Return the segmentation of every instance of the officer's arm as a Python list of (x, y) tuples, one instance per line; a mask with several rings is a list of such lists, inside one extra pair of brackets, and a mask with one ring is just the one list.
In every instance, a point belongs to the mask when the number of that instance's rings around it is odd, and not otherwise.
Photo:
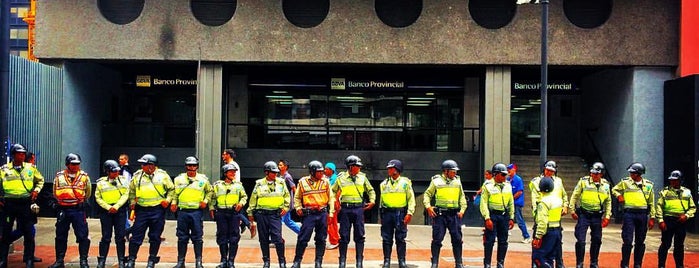
[(247, 204), (248, 198), (247, 194), (241, 183), (239, 186), (239, 204), (243, 205), (244, 206)]
[[(612, 214), (612, 206), (611, 195), (608, 189), (609, 188), (605, 188), (608, 190), (605, 190), (607, 195), (607, 197), (604, 201), (605, 213), (604, 217), (607, 219), (610, 219)], [(609, 187), (602, 184), (601, 188), (602, 187)]]
[(365, 187), (364, 185), (366, 191), (367, 191), (369, 198), (369, 202), (371, 203), (375, 203), (376, 201), (376, 195), (375, 191), (368, 178), (364, 180)]
[(207, 177), (205, 177), (205, 184), (204, 186), (205, 196), (203, 201), (208, 204), (209, 203), (211, 202), (213, 194), (213, 189)]
[(535, 179), (537, 178), (533, 178), (529, 185), (529, 186), (531, 194), (531, 198), (532, 212), (535, 212), (537, 208), (537, 206), (539, 195), (537, 188), (535, 184)]
[(537, 211), (536, 222), (537, 226), (535, 232), (535, 238), (539, 238), (540, 239), (546, 234), (548, 226), (548, 207), (542, 202), (540, 202), (537, 207)]
[(103, 200), (101, 194), (101, 190), (99, 186), (99, 179), (98, 181), (98, 186), (95, 192), (95, 202), (102, 208), (108, 211), (111, 206)]
[(187, 188), (187, 183), (182, 180), (188, 181), (188, 179), (185, 174), (183, 179), (183, 174), (179, 174), (181, 175), (176, 176), (173, 181), (173, 189), (168, 191), (168, 187), (165, 187), (165, 183), (163, 183), (164, 187), (167, 192), (166, 196), (166, 200), (172, 205), (177, 205), (178, 203), (178, 198), (180, 194), (184, 189), (186, 186)]
[(689, 198), (688, 203), (689, 203), (687, 212), (684, 214), (689, 218), (693, 218), (696, 212), (696, 205), (690, 193), (688, 198)]
[(432, 182), (431, 182), (427, 189), (426, 190), (423, 195), (423, 204), (425, 208), (431, 207), (431, 198), (434, 194), (436, 190), (436, 188)]
[(509, 218), (510, 220), (514, 220), (515, 218), (514, 198), (512, 195), (509, 200), (508, 204), (505, 204), (508, 206)]
[(460, 213), (465, 213), (465, 212), (467, 208), (467, 204), (468, 204), (464, 194), (463, 185), (460, 185), (460, 192), (459, 199), (460, 209)]
[(137, 205), (136, 204), (137, 200), (136, 199), (136, 180), (132, 178), (132, 179), (129, 184), (128, 197), (129, 202), (131, 206)]
[(623, 179), (621, 179), (618, 184), (613, 187), (611, 191), (614, 197), (619, 197), (617, 196), (623, 195), (623, 193), (625, 189), (625, 180)]
[(85, 202), (87, 202), (91, 196), (92, 194), (92, 185), (91, 180), (87, 174), (85, 174), (84, 178), (86, 186), (85, 187)]
[[(335, 210), (335, 197), (331, 187), (328, 187), (328, 205), (329, 215), (333, 215)], [(329, 180), (325, 179), (324, 179), (328, 184), (329, 182)]]
[(249, 201), (249, 205), (247, 211), (247, 215), (252, 216), (253, 214), (253, 212), (257, 204), (257, 184), (256, 184), (251, 193), (251, 195)]
[(664, 221), (663, 212), (663, 208), (665, 201), (665, 196), (664, 196), (666, 192), (665, 190), (661, 190), (659, 193), (659, 195), (656, 206), (655, 215), (659, 222), (663, 222)]
[(481, 199), (479, 207), (482, 216), (484, 220), (486, 220), (490, 219), (488, 204), (489, 198), (489, 192), (486, 185), (484, 184), (481, 189)]
[[(114, 206), (117, 209), (121, 208), (122, 206), (128, 202), (129, 194), (129, 189), (127, 186), (126, 191), (126, 192), (121, 195), (120, 198)], [(97, 195), (98, 190), (94, 193)]]
[(164, 176), (163, 183), (164, 188), (167, 193), (166, 196), (166, 201), (168, 202), (172, 202), (174, 198), (175, 199), (177, 198), (175, 194), (175, 186), (171, 177), (165, 172)]
[(560, 180), (561, 186), (560, 184), (561, 190), (561, 196), (563, 203), (563, 207), (567, 212), (567, 208), (569, 207), (569, 201), (567, 192), (563, 183), (562, 179)]
[(649, 214), (650, 218), (655, 218), (656, 213), (655, 210), (655, 194), (653, 190), (653, 186), (654, 185), (650, 184), (649, 194), (647, 196), (647, 202), (648, 206), (650, 209)]
[(38, 193), (40, 193), (42, 188), (43, 188), (45, 181), (44, 177), (42, 175), (36, 167), (32, 167), (34, 175), (34, 187), (33, 191), (35, 191)]
[(585, 178), (583, 177), (584, 178), (580, 178), (573, 191), (570, 197), (569, 205), (569, 209), (573, 212), (575, 212), (574, 210), (576, 206), (581, 195)]
[[(217, 190), (217, 183), (212, 184), (211, 199), (208, 205), (209, 210), (215, 210), (215, 208), (217, 204), (217, 199), (218, 195)], [(234, 188), (230, 190), (232, 191), (237, 190)]]
[(303, 180), (307, 179), (306, 178), (306, 176), (299, 181), (298, 187), (295, 187), (294, 202), (294, 207), (290, 209), (295, 210), (303, 208), (302, 198), (301, 198), (303, 194)]
[(290, 203), (290, 194), (289, 190), (288, 190), (285, 185), (283, 194), (284, 200), (283, 207), (280, 209), (284, 209), (285, 211), (289, 211)]
[(414, 192), (412, 186), (412, 184), (408, 183), (406, 187), (407, 195), (408, 206), (407, 209), (407, 214), (412, 215), (414, 214), (416, 204), (415, 199)]

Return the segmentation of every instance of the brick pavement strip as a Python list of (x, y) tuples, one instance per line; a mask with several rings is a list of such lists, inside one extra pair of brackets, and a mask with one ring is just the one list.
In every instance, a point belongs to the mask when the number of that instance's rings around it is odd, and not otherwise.
[[(429, 267), (431, 227), (427, 226), (411, 225), (409, 229), (408, 244), (408, 263), (411, 267)], [(46, 267), (55, 261), (54, 241), (55, 219), (49, 218), (40, 218), (37, 228), (37, 246), (36, 255), (44, 259), (35, 267)], [(618, 267), (620, 256), (620, 225), (610, 225), (605, 231), (602, 252), (600, 257), (601, 267)], [(465, 227), (464, 232), (464, 263), (466, 267), (482, 267), (482, 244), (480, 227)], [(245, 232), (240, 243), (241, 247), (236, 258), (236, 267), (260, 267), (262, 262), (257, 239), (250, 239), (249, 232)], [(368, 224), (364, 267), (380, 267), (383, 259), (378, 224)], [(510, 247), (506, 260), (507, 267), (528, 267), (531, 255), (529, 246), (518, 242), (522, 239), (518, 230), (511, 230)], [(166, 239), (160, 249), (161, 262), (156, 267), (171, 267), (175, 264), (177, 255), (175, 231), (176, 222), (168, 221), (163, 235)], [(205, 242), (204, 257), (205, 267), (215, 267), (219, 261), (219, 252), (215, 242), (215, 224), (208, 221), (205, 225)], [(687, 234), (685, 267), (699, 267), (699, 234)], [(659, 244), (659, 232), (655, 230), (648, 233), (647, 248), (643, 267), (657, 267), (657, 248)], [(575, 267), (573, 230), (572, 226), (565, 226), (564, 241), (564, 259), (566, 266)], [(93, 267), (96, 263), (100, 236), (99, 229), (99, 221), (95, 219), (88, 219), (92, 243), (89, 259)], [(292, 263), (296, 241), (295, 235), (287, 229), (283, 230), (286, 243), (286, 257), (288, 265)], [(440, 267), (453, 267), (453, 259), (448, 236), (444, 242), (441, 254)], [(69, 267), (78, 267), (78, 259), (77, 246), (74, 239), (69, 238), (69, 246), (66, 258)], [(22, 248), (21, 240), (16, 243), (15, 250), (9, 257), (10, 267), (23, 267), (21, 252)], [(338, 262), (338, 250), (326, 250), (323, 267), (335, 267)], [(136, 266), (145, 267), (149, 247), (145, 242), (140, 251)], [(303, 264), (312, 264), (314, 259), (313, 241), (311, 241), (303, 260)], [(354, 267), (354, 251), (351, 243), (348, 252), (348, 267)], [(112, 242), (108, 260), (108, 264), (115, 262), (116, 251)], [(191, 246), (187, 254), (187, 265), (193, 267), (194, 256)], [(271, 258), (273, 267), (277, 267), (276, 256), (273, 249)], [(669, 253), (667, 267), (674, 267), (674, 261)], [(391, 264), (397, 267), (397, 261), (394, 250)]]

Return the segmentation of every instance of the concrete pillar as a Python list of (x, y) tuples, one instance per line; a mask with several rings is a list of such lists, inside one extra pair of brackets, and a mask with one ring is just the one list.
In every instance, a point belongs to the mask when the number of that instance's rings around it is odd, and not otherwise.
[(484, 105), (483, 140), (482, 148), (484, 165), (487, 169), (497, 162), (509, 163), (510, 159), (510, 124), (511, 90), (511, 67), (486, 67), (484, 101)]
[(196, 121), (196, 154), (199, 158), (200, 162), (199, 172), (210, 175), (212, 180), (217, 180), (220, 176), (221, 159), (220, 157), (222, 150), (222, 111), (224, 111), (223, 102), (223, 67), (219, 64), (202, 64), (199, 73), (197, 88)]

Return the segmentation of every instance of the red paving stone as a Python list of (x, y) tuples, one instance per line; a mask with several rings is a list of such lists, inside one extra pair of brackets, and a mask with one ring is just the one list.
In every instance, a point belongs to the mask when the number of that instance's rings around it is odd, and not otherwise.
[[(261, 263), (261, 255), (258, 248), (240, 248), (236, 260), (237, 265), (248, 263), (252, 264)], [(507, 252), (506, 267), (527, 267), (531, 256), (529, 252)], [(52, 246), (42, 245), (37, 247), (36, 256), (43, 258), (43, 262), (36, 265), (37, 268), (46, 267), (55, 261), (55, 252)], [(166, 246), (160, 248), (161, 263), (155, 267), (170, 267), (170, 263), (176, 263), (177, 251), (176, 247)], [(600, 267), (618, 267), (621, 253), (602, 252), (600, 256)], [(430, 261), (430, 251), (425, 249), (408, 249), (408, 264), (412, 261)], [(480, 251), (464, 250), (465, 266), (480, 266), (480, 260), (484, 253)], [(206, 247), (203, 254), (205, 263), (213, 264), (219, 262), (219, 250), (214, 247)], [(338, 261), (338, 250), (326, 250), (324, 261), (324, 267), (334, 267)], [(687, 252), (685, 256), (685, 267), (699, 267), (699, 252)], [(9, 268), (25, 266), (21, 263), (21, 246), (16, 246), (17, 250), (9, 256), (10, 263)], [(383, 257), (381, 249), (365, 249), (365, 261), (371, 260), (380, 261)], [(657, 252), (646, 252), (643, 268), (657, 267)], [(453, 267), (453, 262), (448, 260), (452, 255), (450, 249), (442, 249), (440, 267)], [(69, 246), (66, 256), (66, 261), (77, 264), (78, 258), (77, 246)], [(314, 259), (314, 248), (308, 247), (303, 262), (305, 264), (312, 264)], [(141, 248), (137, 262), (147, 262), (148, 244), (144, 244)], [(566, 259), (564, 260), (567, 267), (575, 267), (574, 252), (565, 252)], [(93, 267), (99, 250), (94, 245), (90, 250), (90, 262)], [(354, 250), (350, 248), (348, 252), (348, 267), (354, 267)], [(286, 248), (287, 264), (293, 261), (294, 248)], [(188, 266), (193, 266), (194, 256), (191, 245), (187, 255)], [(273, 267), (276, 267), (276, 255), (273, 247), (271, 250)], [(671, 268), (675, 266), (670, 253), (666, 267)], [(108, 256), (116, 256), (113, 245)], [(396, 262), (395, 251), (391, 261)]]

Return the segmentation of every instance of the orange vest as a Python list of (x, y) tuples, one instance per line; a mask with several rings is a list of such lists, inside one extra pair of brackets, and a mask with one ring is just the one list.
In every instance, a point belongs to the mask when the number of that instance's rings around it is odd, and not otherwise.
[(326, 180), (315, 181), (312, 185), (311, 180), (308, 176), (300, 180), (300, 185), (303, 207), (306, 208), (314, 208), (319, 209), (327, 206), (330, 198), (329, 193), (329, 185)]
[(71, 181), (71, 179), (64, 171), (57, 173), (54, 183), (54, 194), (60, 206), (75, 206), (86, 201), (86, 195), (87, 183), (91, 183), (87, 179), (87, 174), (81, 171), (77, 172), (75, 179)]

